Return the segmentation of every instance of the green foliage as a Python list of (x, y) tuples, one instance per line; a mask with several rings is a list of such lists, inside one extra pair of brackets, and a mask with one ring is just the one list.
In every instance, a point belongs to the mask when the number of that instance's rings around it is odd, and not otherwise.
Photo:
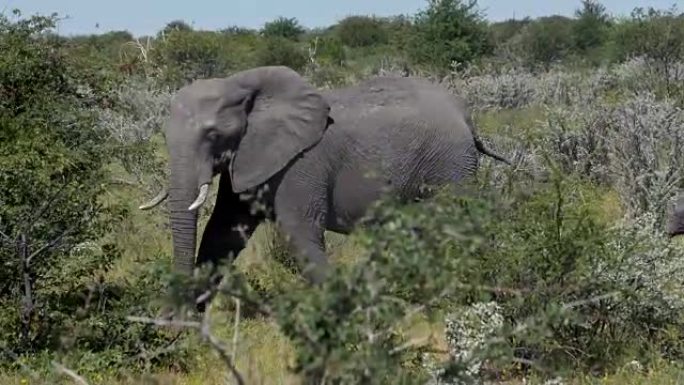
[(388, 41), (388, 35), (381, 21), (374, 17), (360, 16), (349, 16), (338, 23), (335, 28), (335, 34), (342, 43), (350, 47), (366, 47), (375, 45), (386, 44)]
[(490, 37), (495, 48), (495, 53), (508, 45), (508, 43), (520, 33), (528, 25), (533, 21), (528, 17), (521, 20), (513, 19), (493, 23), (489, 25)]
[[(655, 311), (656, 304), (671, 294), (667, 294), (654, 301), (655, 288), (638, 277), (648, 260), (655, 258), (664, 264), (674, 267), (680, 264), (677, 252), (664, 246), (664, 238), (654, 239), (652, 232), (626, 227), (614, 227), (601, 219), (600, 191), (584, 182), (555, 176), (549, 185), (516, 195), (512, 210), (503, 212), (501, 220), (494, 220), (487, 233), (496, 234), (495, 248), (482, 254), (482, 270), (486, 285), (503, 288), (516, 288), (525, 294), (513, 297), (505, 293), (497, 295), (496, 301), (504, 308), (503, 314), (506, 319), (521, 321), (532, 317), (537, 318), (549, 308), (566, 309), (562, 318), (547, 323), (547, 332), (529, 341), (519, 339), (511, 341), (523, 358), (535, 360), (541, 366), (552, 371), (581, 369), (610, 370), (630, 360), (633, 354), (644, 357), (651, 353), (649, 349), (670, 349), (669, 332), (681, 333), (682, 322), (672, 320), (681, 316), (681, 309), (676, 304), (670, 312)], [(675, 348), (669, 351), (677, 358), (682, 352)], [(663, 276), (643, 278), (668, 280), (666, 272)]]
[[(292, 341), (296, 351), (295, 371), (308, 383), (425, 383), (427, 378), (453, 379), (480, 375), (474, 369), (486, 361), (491, 369), (510, 370), (518, 360), (531, 363), (525, 370), (539, 375), (571, 372), (577, 369), (603, 371), (618, 368), (636, 354), (644, 359), (655, 352), (674, 359), (684, 353), (677, 339), (683, 328), (681, 303), (672, 296), (679, 292), (671, 272), (679, 270), (681, 256), (676, 251), (663, 246), (664, 238), (654, 239), (653, 233), (640, 227), (616, 226), (603, 219), (602, 190), (576, 177), (563, 177), (557, 172), (547, 181), (518, 177), (509, 191), (487, 187), (478, 191), (465, 184), (461, 189), (441, 191), (430, 200), (406, 205), (388, 198), (376, 206), (355, 237), (364, 251), (355, 264), (336, 266), (322, 287), (308, 288), (296, 285), (265, 300), (244, 289), (238, 290), (240, 278), (231, 277), (228, 292), (261, 304), (274, 317), (283, 333)], [(418, 310), (434, 317), (447, 313), (447, 339), (453, 349), (447, 362), (427, 353), (427, 346), (412, 342), (407, 330)], [(469, 327), (485, 330), (488, 338), (477, 337)], [(658, 260), (653, 272), (644, 273), (643, 267)], [(485, 318), (472, 318), (484, 310)], [(458, 350), (457, 346), (470, 347), (468, 351)], [(660, 281), (657, 286), (647, 282)]]
[(398, 15), (400, 16), (387, 17), (383, 19), (384, 28), (387, 32), (388, 38), (388, 43), (399, 52), (405, 52), (408, 47), (408, 40), (412, 33), (413, 24), (410, 17), (403, 15)]
[(568, 57), (573, 45), (572, 34), (572, 20), (562, 16), (541, 17), (527, 25), (521, 33), (516, 42), (518, 51), (529, 67), (538, 65), (547, 66), (553, 63), (558, 62)]
[[(268, 299), (255, 297), (252, 290), (242, 285), (242, 279), (227, 268), (225, 293), (235, 293), (247, 303), (262, 303), (261, 308), (269, 310), (283, 332), (293, 343), (297, 354), (294, 369), (306, 383), (325, 383), (414, 384), (423, 383), (430, 374), (419, 366), (425, 347), (411, 342), (405, 330), (413, 317), (424, 307), (431, 309), (448, 302), (449, 298), (459, 297), (464, 283), (459, 279), (478, 264), (471, 256), (483, 246), (484, 239), (481, 232), (486, 205), (481, 202), (455, 200), (453, 195), (443, 193), (438, 200), (404, 206), (391, 199), (378, 206), (365, 230), (357, 235), (362, 247), (369, 252), (353, 265), (335, 266), (327, 281), (321, 287), (295, 286)], [(455, 217), (465, 219), (458, 222), (451, 221)], [(178, 289), (179, 294), (188, 290)]]
[(575, 49), (581, 52), (586, 52), (601, 46), (608, 39), (609, 26), (609, 18), (607, 14), (605, 6), (594, 0), (582, 0), (582, 9), (576, 10), (576, 17), (577, 19), (573, 25), (573, 33)]
[(0, 60), (0, 265), (0, 352), (3, 365), (15, 365), (14, 356), (40, 359), (40, 355), (69, 357), (77, 362), (97, 354), (98, 367), (90, 365), (91, 370), (128, 366), (141, 360), (133, 358), (144, 347), (157, 348), (168, 341), (160, 332), (148, 327), (128, 327), (125, 323), (126, 312), (145, 308), (154, 290), (150, 282), (159, 283), (159, 275), (145, 284), (141, 281), (129, 286), (112, 282), (107, 276), (122, 254), (117, 244), (99, 242), (125, 212), (115, 205), (105, 205), (102, 200), (107, 180), (106, 167), (115, 147), (107, 140), (109, 134), (98, 123), (94, 108), (99, 100), (92, 89), (88, 93), (88, 83), (94, 81), (91, 74), (82, 73), (65, 59), (59, 40), (45, 38), (43, 34), (54, 26), (54, 19), (35, 16), (12, 23), (6, 18), (0, 18), (0, 48), (5, 53)]
[(620, 24), (615, 33), (615, 43), (618, 48), (618, 53), (622, 59), (632, 56), (645, 56), (662, 62), (671, 63), (684, 57), (684, 18), (675, 14), (673, 10), (662, 11), (651, 8), (647, 10), (638, 7), (632, 14), (632, 18)]
[(265, 23), (260, 33), (265, 37), (270, 38), (283, 38), (293, 40), (297, 40), (305, 31), (296, 18), (286, 18), (281, 16), (275, 20)]
[(157, 43), (152, 53), (152, 64), (162, 70), (162, 78), (165, 83), (180, 86), (199, 78), (219, 77), (229, 75), (230, 71), (237, 65), (227, 53), (230, 52), (230, 43), (215, 32), (174, 29), (167, 33), (162, 41)]
[(492, 48), (487, 33), (487, 25), (478, 9), (476, 0), (469, 0), (465, 2), (458, 0), (429, 0), (428, 8), (419, 12), (415, 17), (413, 29), (409, 38), (408, 55), (415, 63), (432, 66), (441, 71), (450, 70), (453, 62), (468, 63), (490, 52)]
[(316, 60), (324, 64), (331, 64), (337, 66), (343, 66), (347, 57), (344, 45), (341, 40), (335, 37), (324, 36), (317, 39), (311, 44), (314, 44)]
[(53, 27), (53, 19), (37, 17), (11, 24), (6, 18), (0, 19), (0, 45), (5, 53), (0, 61), (0, 118), (1, 132), (0, 163), (1, 199), (0, 212), (1, 256), (4, 276), (0, 300), (4, 309), (23, 309), (8, 320), (14, 327), (2, 329), (16, 331), (5, 338), (13, 347), (28, 351), (53, 343), (49, 329), (54, 326), (55, 309), (50, 307), (59, 303), (53, 295), (64, 295), (82, 284), (77, 280), (63, 281), (63, 274), (75, 273), (80, 278), (108, 266), (110, 262), (108, 254), (84, 263), (74, 270), (54, 269), (55, 265), (65, 268), (59, 261), (77, 245), (97, 238), (105, 228), (99, 217), (104, 212), (97, 199), (102, 190), (103, 167), (107, 152), (106, 144), (101, 142), (102, 132), (93, 124), (94, 118), (87, 110), (88, 104), (79, 93), (75, 76), (51, 43), (35, 39), (31, 36)]
[(229, 27), (221, 30), (220, 32), (224, 34), (231, 35), (236, 35), (240, 36), (249, 35), (256, 35), (257, 31), (251, 29), (238, 26), (231, 26)]
[(259, 66), (282, 65), (289, 67), (297, 71), (301, 71), (307, 64), (308, 59), (306, 54), (303, 49), (295, 43), (283, 37), (266, 38), (262, 46), (258, 50), (256, 54), (256, 64)]
[(192, 27), (185, 22), (181, 20), (175, 20), (166, 24), (166, 26), (162, 29), (161, 34), (166, 35), (173, 32), (174, 31), (180, 31), (184, 32), (193, 31)]
[[(486, 24), (473, 1), (435, 0), (413, 18), (349, 17), (333, 27), (306, 34), (296, 19), (280, 18), (264, 26), (262, 33), (234, 26), (218, 31), (196, 31), (181, 21), (170, 22), (156, 37), (137, 45), (124, 30), (95, 36), (59, 37), (50, 31), (55, 19), (37, 17), (13, 23), (4, 18), (0, 23), (0, 244), (0, 353), (3, 367), (19, 368), (19, 362), (47, 372), (54, 359), (83, 374), (116, 374), (128, 370), (150, 371), (161, 367), (188, 368), (194, 341), (150, 326), (126, 321), (128, 315), (154, 315), (156, 295), (171, 287), (185, 299), (197, 291), (165, 278), (169, 257), (154, 247), (170, 247), (158, 238), (151, 247), (144, 239), (165, 227), (131, 227), (130, 195), (142, 193), (128, 186), (124, 198), (111, 193), (109, 169), (122, 169), (143, 189), (155, 189), (163, 164), (153, 144), (172, 90), (196, 78), (220, 76), (258, 65), (286, 65), (305, 74), (316, 87), (337, 87), (377, 73), (396, 70), (405, 55), (418, 67), (401, 69), (441, 75), (455, 62), (474, 63), (496, 55), (493, 69), (470, 67), (453, 86), (484, 111), (489, 133), (511, 135), (523, 151), (515, 157), (529, 174), (494, 172), (479, 188), (440, 192), (432, 199), (404, 205), (390, 199), (375, 206), (364, 227), (351, 237), (363, 249), (343, 258), (359, 262), (335, 267), (328, 283), (314, 289), (297, 283), (298, 269), (279, 235), (260, 247), (285, 267), (268, 272), (254, 268), (247, 274), (249, 286), (229, 268), (226, 295), (243, 299), (243, 315), (264, 312), (294, 346), (295, 370), (307, 383), (417, 383), (483, 375), (488, 371), (529, 374), (539, 367), (554, 374), (574, 370), (606, 372), (636, 358), (644, 365), (651, 359), (681, 360), (684, 304), (681, 299), (682, 250), (661, 235), (662, 208), (679, 179), (672, 150), (680, 117), (675, 103), (682, 89), (681, 62), (684, 58), (684, 19), (673, 11), (636, 10), (628, 20), (610, 20), (599, 2), (584, 1), (574, 20), (558, 16)], [(448, 355), (436, 355), (408, 330), (417, 314), (443, 321)], [(519, 71), (518, 63), (532, 68), (554, 64), (598, 65), (610, 52), (618, 63), (637, 55), (643, 57), (594, 71)], [(620, 221), (603, 207), (607, 197), (639, 214)], [(631, 145), (606, 151), (606, 139), (622, 134)], [(534, 154), (551, 149), (562, 171)], [(126, 232), (141, 232), (139, 244), (126, 244)], [(567, 107), (584, 103), (595, 106), (593, 111)], [(227, 323), (223, 313), (214, 323)], [(620, 109), (603, 108), (613, 102)]]
[(680, 69), (681, 63), (684, 58), (684, 17), (675, 13), (674, 9), (663, 11), (652, 9), (636, 8), (632, 14), (632, 18), (616, 26), (614, 33), (614, 47), (618, 60), (625, 60), (635, 56), (644, 58), (652, 76), (660, 80), (654, 91), (659, 94), (674, 98), (684, 104), (684, 88)]

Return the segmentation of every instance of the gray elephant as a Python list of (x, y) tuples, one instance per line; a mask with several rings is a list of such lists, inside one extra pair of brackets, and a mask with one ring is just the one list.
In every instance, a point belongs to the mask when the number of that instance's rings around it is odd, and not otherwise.
[(670, 215), (667, 231), (668, 235), (672, 238), (684, 235), (684, 193), (680, 193), (680, 194), (677, 198), (673, 211)]
[[(325, 92), (316, 90), (294, 71), (286, 67), (268, 66), (242, 71), (227, 78), (198, 80), (179, 90), (172, 102), (165, 133), (170, 159), (170, 179), (168, 188), (141, 209), (150, 209), (168, 197), (176, 269), (189, 275), (195, 266), (197, 210), (205, 201), (213, 176), (220, 174), (216, 203), (203, 235), (196, 264), (237, 256), (258, 224), (268, 218), (276, 221), (295, 247), (304, 276), (312, 283), (322, 283), (328, 270), (323, 238), (325, 230), (347, 234), (375, 200), (388, 191), (408, 200), (426, 196), (423, 186), (439, 186), (460, 181), (477, 170), (480, 152), (506, 162), (506, 160), (485, 148), (474, 133), (472, 122), (464, 101), (426, 80), (402, 77), (378, 77), (354, 86)], [(251, 206), (257, 198), (271, 211), (254, 213)]]

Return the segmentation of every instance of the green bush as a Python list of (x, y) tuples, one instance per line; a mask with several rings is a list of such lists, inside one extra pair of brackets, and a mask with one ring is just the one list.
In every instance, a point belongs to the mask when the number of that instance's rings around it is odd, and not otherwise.
[(631, 19), (623, 21), (614, 32), (614, 38), (620, 60), (636, 56), (645, 56), (658, 61), (669, 63), (684, 59), (684, 20), (681, 16), (677, 16), (673, 11), (662, 11), (651, 8), (647, 9), (638, 8), (633, 11)]
[(335, 34), (342, 43), (350, 47), (366, 47), (375, 45), (386, 44), (388, 41), (387, 33), (381, 21), (373, 17), (361, 16), (349, 16), (338, 23), (335, 27)]
[(2, 235), (1, 254), (4, 276), (1, 293), (2, 308), (6, 311), (14, 308), (8, 321), (12, 326), (1, 329), (11, 333), (2, 337), (14, 348), (27, 353), (55, 343), (52, 329), (55, 309), (49, 309), (58, 303), (54, 291), (64, 296), (81, 284), (76, 279), (63, 286), (64, 274), (90, 275), (109, 266), (109, 254), (82, 263), (75, 271), (51, 268), (75, 246), (97, 238), (105, 228), (99, 217), (104, 212), (96, 198), (102, 192), (103, 162), (107, 155), (106, 145), (100, 141), (102, 134), (93, 124), (94, 118), (88, 111), (71, 72), (52, 44), (31, 37), (53, 26), (53, 19), (35, 17), (12, 24), (5, 18), (0, 19), (0, 45), (5, 53), (0, 61), (0, 122), (1, 128), (0, 167), (0, 230)]
[(512, 52), (511, 41), (514, 41), (524, 29), (528, 25), (533, 21), (528, 17), (521, 20), (511, 19), (500, 22), (493, 23), (489, 25), (489, 32), (490, 38), (494, 47), (494, 56), (502, 58), (506, 58), (517, 53)]
[(297, 40), (305, 31), (296, 18), (290, 18), (280, 17), (272, 21), (265, 23), (260, 33), (265, 37), (270, 38), (283, 38), (293, 40)]
[[(571, 373), (577, 370), (611, 371), (636, 358), (646, 365), (653, 356), (677, 359), (684, 353), (678, 339), (684, 331), (682, 285), (677, 272), (682, 269), (681, 250), (666, 245), (667, 239), (657, 232), (648, 218), (632, 223), (614, 224), (604, 218), (601, 204), (605, 191), (575, 177), (555, 173), (546, 181), (516, 177), (509, 193), (487, 187), (480, 191), (465, 185), (460, 189), (442, 191), (430, 200), (407, 205), (388, 199), (377, 205), (354, 237), (364, 251), (355, 265), (337, 266), (327, 282), (320, 288), (291, 288), (263, 302), (297, 350), (295, 370), (308, 382), (345, 383), (423, 383), (427, 378), (456, 379), (486, 375), (485, 367), (495, 371), (523, 370), (538, 375)], [(427, 353), (429, 346), (412, 341), (407, 329), (418, 312), (434, 317), (445, 317), (451, 360), (445, 361)]]
[(388, 44), (399, 52), (405, 52), (408, 48), (408, 41), (412, 32), (412, 22), (410, 17), (405, 15), (398, 15), (400, 16), (387, 17), (383, 19), (384, 27), (387, 32), (388, 40)]
[(175, 20), (166, 24), (166, 26), (162, 29), (161, 34), (166, 35), (171, 33), (175, 31), (188, 32), (193, 30), (192, 27), (185, 22), (181, 20)]
[[(0, 48), (4, 54), (0, 59), (0, 267), (0, 357), (3, 366), (19, 366), (18, 357), (25, 363), (49, 359), (68, 360), (77, 367), (85, 360), (93, 360), (100, 365), (87, 368), (94, 371), (141, 364), (142, 359), (135, 356), (143, 349), (157, 349), (170, 340), (150, 327), (128, 327), (124, 317), (128, 311), (146, 311), (154, 292), (158, 290), (161, 276), (153, 271), (141, 273), (142, 280), (132, 280), (131, 284), (113, 281), (108, 275), (115, 263), (121, 259), (121, 251), (117, 244), (102, 242), (102, 237), (127, 213), (121, 206), (102, 202), (108, 179), (107, 166), (114, 150), (106, 129), (98, 124), (96, 108), (100, 99), (88, 85), (96, 80), (96, 75), (83, 73), (66, 60), (59, 40), (45, 38), (44, 33), (53, 27), (55, 19), (36, 16), (11, 23), (6, 17), (0, 17)], [(163, 353), (152, 360), (160, 363)]]
[(242, 58), (233, 53), (238, 50), (237, 44), (228, 36), (208, 31), (196, 31), (180, 29), (173, 29), (162, 38), (159, 38), (151, 53), (151, 64), (161, 70), (162, 75), (161, 79), (164, 83), (179, 87), (198, 78), (220, 77), (228, 75), (242, 64), (238, 61)]
[(487, 32), (487, 25), (479, 11), (475, 0), (470, 0), (466, 3), (459, 0), (430, 0), (428, 8), (419, 12), (415, 17), (407, 48), (409, 56), (415, 63), (433, 67), (440, 71), (449, 71), (453, 62), (468, 63), (492, 51)]
[(307, 64), (308, 60), (307, 55), (303, 49), (292, 41), (282, 37), (273, 37), (271, 38), (266, 38), (262, 45), (258, 49), (256, 53), (256, 65), (260, 66), (283, 65), (291, 68), (297, 71), (302, 71)]
[(594, 0), (582, 0), (582, 9), (576, 10), (576, 20), (573, 24), (573, 30), (574, 48), (580, 52), (585, 54), (589, 51), (601, 46), (606, 42), (610, 26), (609, 19), (605, 6)]
[(539, 66), (547, 67), (551, 64), (560, 62), (568, 57), (573, 47), (572, 20), (562, 16), (549, 16), (540, 18), (527, 25), (518, 37), (513, 43), (518, 45), (517, 50), (528, 66), (532, 67)]
[(334, 37), (323, 36), (314, 41), (315, 46), (316, 60), (324, 64), (328, 64), (336, 66), (344, 66), (347, 57), (344, 45), (340, 40)]
[(626, 20), (615, 27), (613, 37), (615, 53), (619, 61), (635, 57), (643, 58), (651, 76), (661, 80), (654, 90), (658, 95), (675, 98), (684, 104), (684, 87), (682, 83), (684, 77), (681, 73), (681, 64), (684, 59), (684, 17), (676, 14), (674, 10), (662, 11), (651, 8), (647, 10), (636, 8), (630, 20)]

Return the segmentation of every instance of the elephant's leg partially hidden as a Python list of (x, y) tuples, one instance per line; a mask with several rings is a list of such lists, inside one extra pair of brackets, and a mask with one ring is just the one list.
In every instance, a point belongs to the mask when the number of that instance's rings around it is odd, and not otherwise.
[(290, 183), (283, 181), (275, 198), (275, 212), (278, 224), (290, 243), (293, 247), (303, 275), (311, 283), (317, 285), (324, 281), (329, 271), (329, 263), (325, 252), (324, 229), (326, 210), (321, 208), (326, 207), (325, 198), (325, 192), (313, 191), (295, 183)]
[[(207, 263), (212, 263), (212, 272), (214, 279), (210, 284), (218, 284), (222, 277), (215, 274), (219, 262), (226, 261), (231, 264), (243, 249), (258, 225), (263, 219), (263, 215), (258, 214), (252, 215), (250, 211), (250, 202), (241, 200), (238, 194), (233, 193), (229, 174), (221, 174), (215, 207), (204, 231), (200, 245), (196, 265), (201, 266)], [(203, 312), (205, 304), (212, 299), (207, 298), (202, 302), (198, 304), (198, 310)]]

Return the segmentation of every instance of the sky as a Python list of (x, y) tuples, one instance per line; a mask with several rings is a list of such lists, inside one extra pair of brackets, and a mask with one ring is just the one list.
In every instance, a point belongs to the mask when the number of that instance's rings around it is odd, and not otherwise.
[[(170, 21), (179, 19), (187, 22), (197, 29), (219, 29), (234, 25), (258, 29), (266, 22), (280, 16), (297, 18), (302, 25), (310, 28), (330, 25), (351, 14), (386, 16), (402, 14), (413, 14), (427, 5), (427, 0), (189, 0), (0, 0), (0, 11), (8, 15), (13, 8), (21, 9), (23, 15), (58, 13), (60, 17), (68, 17), (60, 22), (58, 32), (63, 35), (100, 33), (115, 30), (127, 30), (136, 36), (153, 35)], [(581, 0), (479, 0), (478, 4), (485, 13), (488, 19), (496, 21), (511, 18), (535, 17), (553, 14), (572, 15)], [(675, 5), (679, 11), (684, 11), (684, 0), (601, 0), (613, 15), (628, 15), (634, 7), (650, 7), (665, 9)]]

